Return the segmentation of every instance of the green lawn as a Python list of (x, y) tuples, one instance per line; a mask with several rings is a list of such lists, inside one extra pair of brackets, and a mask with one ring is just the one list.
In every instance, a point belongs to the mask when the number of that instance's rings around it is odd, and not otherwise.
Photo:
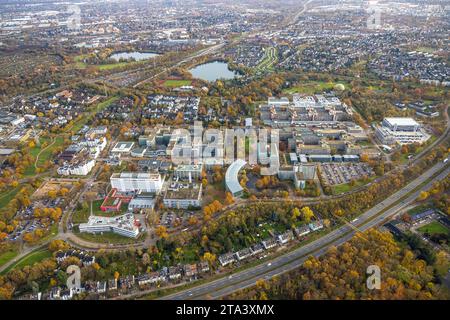
[(16, 251), (7, 251), (1, 254), (0, 255), (0, 266), (4, 265), (5, 264), (9, 261), (16, 257), (18, 254), (18, 252)]
[(75, 66), (80, 69), (85, 69), (87, 66), (87, 64), (82, 61), (87, 55), (79, 55), (75, 57), (74, 58), (75, 62)]
[(86, 209), (79, 209), (74, 212), (72, 216), (72, 221), (74, 224), (85, 223), (87, 222), (90, 214), (89, 209), (85, 210)]
[(437, 221), (434, 221), (417, 229), (419, 232), (423, 233), (427, 233), (431, 235), (434, 234), (449, 234), (449, 230), (444, 225)]
[(274, 222), (270, 222), (265, 224), (259, 228), (259, 235), (260, 235), (258, 239), (263, 240), (267, 239), (267, 238), (271, 237), (270, 232), (277, 234), (283, 233), (287, 231), (287, 230), (284, 224)]
[(192, 84), (192, 81), (190, 80), (166, 80), (165, 82), (164, 80), (163, 86), (168, 87), (175, 87), (188, 86)]
[(358, 180), (352, 187), (349, 183), (345, 184), (335, 185), (331, 187), (333, 194), (339, 194), (348, 192), (358, 187), (360, 187), (372, 181), (377, 177), (373, 176), (368, 179), (368, 181)]
[(336, 84), (343, 84), (347, 89), (349, 84), (341, 81), (335, 83), (335, 82), (313, 81), (308, 81), (303, 84), (298, 86), (293, 87), (283, 90), (283, 93), (288, 94), (301, 93), (306, 94), (310, 94), (321, 93), (321, 92), (333, 89)]
[(7, 268), (2, 272), (2, 274), (6, 274), (10, 271), (17, 268), (20, 269), (26, 266), (31, 266), (36, 263), (48, 258), (52, 257), (52, 253), (46, 249), (39, 249), (37, 250), (32, 252), (21, 259)]
[(20, 190), (21, 188), (22, 187), (18, 186), (15, 188), (11, 189), (7, 191), (2, 191), (2, 193), (0, 196), (0, 209), (8, 205), (8, 204), (17, 194)]
[(100, 243), (123, 244), (130, 244), (135, 243), (141, 240), (145, 237), (145, 235), (141, 235), (136, 239), (126, 237), (110, 232), (105, 232), (102, 234), (96, 234), (84, 233), (76, 232), (76, 236), (84, 240), (95, 243)]
[[(106, 212), (102, 211), (100, 207), (103, 202), (103, 199), (99, 199), (101, 200), (97, 200), (93, 201), (92, 206), (92, 211), (94, 215), (99, 216), (109, 217), (116, 216), (124, 214), (128, 211), (128, 206), (126, 203), (121, 205), (121, 210), (118, 212)], [(86, 209), (79, 209), (75, 211), (72, 217), (72, 220), (74, 224), (84, 223), (87, 222), (90, 215), (90, 205), (88, 202), (88, 208)]]
[(38, 167), (42, 166), (46, 161), (50, 160), (54, 150), (62, 146), (64, 142), (64, 138), (60, 136), (58, 136), (57, 138), (56, 136), (54, 143), (49, 147), (40, 153), (39, 158), (36, 164), (37, 164)]
[[(53, 140), (49, 138), (40, 138), (41, 146), (36, 146), (30, 149), (30, 154), (34, 160), (39, 156), (37, 163), (36, 162), (37, 167), (43, 166), (47, 161), (51, 160), (51, 158), (55, 149), (62, 146), (64, 142), (64, 138), (61, 136), (55, 137), (54, 143), (52, 142)], [(24, 176), (27, 177), (34, 176), (36, 173), (35, 163), (34, 162), (25, 169)], [(45, 142), (48, 146), (44, 148), (41, 147)]]
[(413, 208), (408, 211), (407, 213), (412, 216), (425, 211), (431, 208), (431, 206), (427, 204), (423, 204), (425, 205), (420, 205)]

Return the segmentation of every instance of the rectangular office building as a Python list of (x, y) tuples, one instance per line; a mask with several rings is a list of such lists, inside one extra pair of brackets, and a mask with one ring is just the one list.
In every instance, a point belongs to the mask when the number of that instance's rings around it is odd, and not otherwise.
[(121, 173), (117, 173), (112, 175), (110, 179), (112, 188), (114, 188), (121, 192), (143, 192), (154, 193), (158, 194), (162, 188), (163, 182), (160, 174), (150, 173), (141, 173), (123, 172)]

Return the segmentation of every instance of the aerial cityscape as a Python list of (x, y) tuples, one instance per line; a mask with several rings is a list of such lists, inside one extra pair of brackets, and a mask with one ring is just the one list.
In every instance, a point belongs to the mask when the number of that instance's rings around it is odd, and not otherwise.
[[(233, 300), (450, 300), (450, 117), (449, 2), (440, 0), (113, 0), (0, 0), (0, 300), (221, 300), (231, 304), (227, 314), (246, 314)], [(176, 314), (210, 316), (217, 310), (191, 309), (188, 302)], [(272, 314), (267, 304), (257, 312)]]

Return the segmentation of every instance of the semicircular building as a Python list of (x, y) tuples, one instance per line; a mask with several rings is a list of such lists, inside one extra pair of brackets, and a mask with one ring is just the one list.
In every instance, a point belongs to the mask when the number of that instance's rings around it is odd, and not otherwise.
[(226, 188), (233, 196), (238, 197), (242, 195), (244, 190), (242, 186), (240, 185), (238, 177), (239, 172), (247, 163), (247, 162), (241, 159), (239, 159), (235, 161), (228, 167), (225, 177)]

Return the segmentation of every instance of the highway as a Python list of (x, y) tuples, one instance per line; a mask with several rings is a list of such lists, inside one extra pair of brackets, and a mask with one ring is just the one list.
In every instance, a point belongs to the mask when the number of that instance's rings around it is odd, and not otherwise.
[[(415, 201), (421, 191), (429, 189), (435, 181), (443, 180), (450, 172), (449, 165), (440, 162), (407, 185), (403, 188), (361, 215), (352, 225), (345, 225), (333, 231), (319, 239), (297, 249), (275, 258), (272, 261), (264, 263), (229, 276), (160, 298), (162, 299), (175, 300), (202, 299), (217, 299), (224, 296), (245, 288), (253, 286), (258, 279), (268, 279), (294, 269), (300, 267), (308, 257), (312, 255), (317, 257), (324, 254), (332, 246), (339, 246), (352, 238), (355, 234), (355, 229), (362, 231), (369, 229), (378, 225)], [(439, 174), (429, 181), (435, 174)], [(428, 180), (427, 184), (422, 184)]]

